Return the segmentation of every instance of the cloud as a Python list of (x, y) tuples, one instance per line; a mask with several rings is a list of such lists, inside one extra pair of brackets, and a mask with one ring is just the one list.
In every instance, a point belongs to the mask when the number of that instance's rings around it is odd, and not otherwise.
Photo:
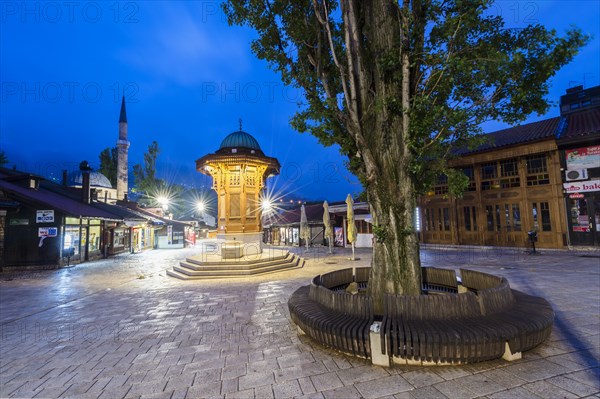
[(207, 10), (198, 3), (153, 3), (149, 6), (145, 7), (138, 23), (130, 31), (129, 44), (118, 51), (118, 58), (140, 72), (147, 74), (154, 78), (163, 80), (167, 83), (173, 83), (186, 87), (193, 87), (203, 82), (230, 80), (245, 74), (251, 68), (252, 56), (249, 49), (249, 34), (244, 34), (241, 28), (229, 28), (220, 15), (216, 14), (207, 16)]

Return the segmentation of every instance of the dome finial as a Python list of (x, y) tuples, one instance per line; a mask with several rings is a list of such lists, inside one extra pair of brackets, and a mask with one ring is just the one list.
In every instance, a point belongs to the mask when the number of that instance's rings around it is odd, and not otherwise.
[(239, 118), (239, 131), (242, 131), (242, 118)]

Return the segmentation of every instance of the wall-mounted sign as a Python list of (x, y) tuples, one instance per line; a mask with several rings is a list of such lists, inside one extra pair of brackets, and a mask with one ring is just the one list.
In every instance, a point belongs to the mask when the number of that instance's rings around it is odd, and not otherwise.
[(167, 237), (168, 245), (171, 245), (173, 242), (173, 227), (172, 225), (168, 225), (167, 228)]
[(584, 194), (578, 193), (574, 193), (569, 195), (569, 198), (574, 199), (580, 199), (584, 198)]
[(586, 147), (568, 150), (565, 151), (566, 159), (567, 169), (575, 169), (596, 168), (600, 167), (600, 146), (589, 146), (591, 147)]
[(54, 210), (37, 210), (36, 213), (36, 223), (54, 223)]
[(12, 226), (29, 225), (29, 219), (11, 219), (9, 224)]
[(590, 180), (592, 181), (575, 182), (563, 183), (563, 187), (567, 193), (572, 193), (587, 192), (600, 191), (600, 180)]
[(55, 237), (58, 235), (58, 231), (57, 227), (45, 227), (43, 228), (38, 228), (38, 237)]

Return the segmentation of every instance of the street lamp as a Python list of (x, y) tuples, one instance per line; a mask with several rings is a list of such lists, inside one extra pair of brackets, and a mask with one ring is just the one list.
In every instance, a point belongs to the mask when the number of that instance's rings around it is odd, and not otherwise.
[(199, 201), (197, 202), (196, 207), (197, 211), (203, 213), (206, 207), (206, 206), (204, 202), (205, 201)]
[(161, 206), (164, 211), (166, 211), (168, 210), (169, 200), (167, 197), (162, 196), (157, 198), (157, 201)]
[(261, 205), (263, 212), (267, 212), (271, 210), (272, 208), (272, 204), (270, 200), (265, 198), (265, 199), (262, 200)]

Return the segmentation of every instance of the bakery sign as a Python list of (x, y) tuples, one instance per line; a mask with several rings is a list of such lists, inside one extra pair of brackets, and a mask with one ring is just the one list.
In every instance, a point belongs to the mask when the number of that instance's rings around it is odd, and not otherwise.
[(568, 193), (589, 192), (600, 191), (600, 180), (591, 180), (591, 181), (563, 183), (564, 190)]

